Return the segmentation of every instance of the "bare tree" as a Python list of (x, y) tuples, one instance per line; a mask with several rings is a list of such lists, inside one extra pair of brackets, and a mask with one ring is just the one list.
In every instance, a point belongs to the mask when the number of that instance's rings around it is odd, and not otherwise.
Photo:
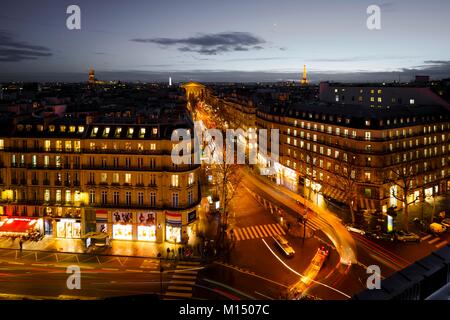
[(413, 183), (415, 180), (415, 174), (411, 165), (408, 170), (407, 166), (403, 166), (390, 170), (390, 182), (391, 186), (395, 186), (402, 192), (395, 192), (395, 190), (392, 191), (392, 196), (397, 200), (403, 203), (404, 210), (403, 211), (403, 225), (406, 232), (410, 231), (409, 230), (409, 205), (413, 204), (416, 200), (415, 198), (408, 202), (408, 197), (413, 189)]

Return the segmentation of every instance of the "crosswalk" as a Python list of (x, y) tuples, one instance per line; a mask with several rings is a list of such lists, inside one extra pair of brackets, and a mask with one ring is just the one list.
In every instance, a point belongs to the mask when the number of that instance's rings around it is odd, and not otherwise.
[(263, 225), (258, 225), (246, 227), (236, 228), (228, 231), (230, 237), (234, 236), (237, 241), (249, 240), (252, 239), (268, 237), (276, 235), (285, 235), (286, 233), (280, 224), (265, 224)]
[(171, 278), (168, 285), (167, 290), (164, 295), (166, 299), (188, 299), (192, 298), (193, 288), (195, 285), (198, 273), (200, 269), (200, 262), (192, 261), (182, 261), (177, 264), (175, 270), (171, 274)]
[(448, 244), (448, 242), (447, 240), (443, 240), (439, 237), (429, 234), (429, 235), (422, 237), (421, 240), (422, 242), (427, 241), (427, 242), (429, 245), (433, 245), (437, 248), (439, 249), (439, 248), (443, 247)]

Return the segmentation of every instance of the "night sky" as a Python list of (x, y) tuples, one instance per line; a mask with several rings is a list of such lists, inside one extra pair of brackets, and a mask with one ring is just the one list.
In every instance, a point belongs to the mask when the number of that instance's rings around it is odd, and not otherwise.
[[(99, 79), (160, 81), (172, 76), (174, 82), (187, 80), (208, 81), (266, 81), (299, 79), (304, 63), (308, 66), (311, 80), (376, 81), (407, 80), (415, 74), (428, 74), (435, 78), (450, 77), (450, 17), (450, 0), (412, 0), (381, 2), (358, 0), (303, 1), (299, 0), (236, 0), (218, 1), (214, 0), (166, 1), (136, 0), (121, 1), (75, 0), (71, 1), (53, 0), (25, 1), (2, 1), (0, 13), (0, 81), (21, 80), (79, 81), (86, 80), (88, 69), (93, 67)], [(81, 7), (81, 30), (67, 30), (66, 25), (66, 7), (75, 3)], [(366, 26), (367, 7), (373, 3), (381, 7), (381, 30), (369, 31)]]

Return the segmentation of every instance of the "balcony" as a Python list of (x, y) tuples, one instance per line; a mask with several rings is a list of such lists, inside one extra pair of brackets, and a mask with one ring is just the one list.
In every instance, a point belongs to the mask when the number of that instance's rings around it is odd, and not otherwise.
[(55, 186), (62, 186), (62, 181), (58, 180), (55, 180), (54, 183)]
[(32, 180), (32, 185), (38, 185), (39, 183), (39, 181), (35, 179)]
[(50, 180), (46, 179), (43, 180), (43, 185), (50, 185)]

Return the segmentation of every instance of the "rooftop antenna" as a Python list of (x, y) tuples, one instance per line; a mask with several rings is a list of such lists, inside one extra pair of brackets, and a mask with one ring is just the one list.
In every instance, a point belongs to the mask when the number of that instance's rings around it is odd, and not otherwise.
[(169, 77), (169, 86), (172, 86), (172, 79), (173, 78)]

